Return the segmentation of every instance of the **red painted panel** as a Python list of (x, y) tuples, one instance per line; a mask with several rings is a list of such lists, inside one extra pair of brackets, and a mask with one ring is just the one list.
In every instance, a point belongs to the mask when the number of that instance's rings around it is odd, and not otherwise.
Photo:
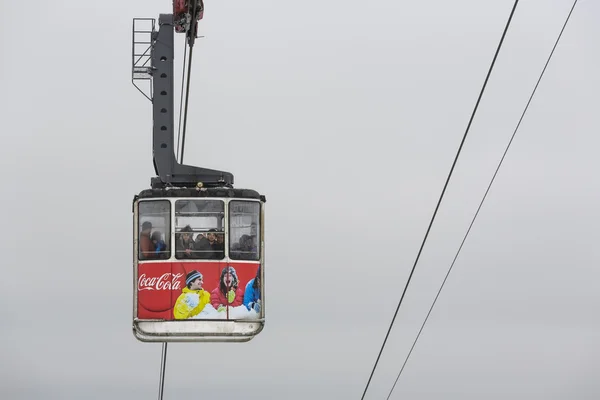
[[(188, 273), (194, 269), (203, 275), (203, 282), (202, 289), (211, 294), (211, 300), (218, 296), (219, 279), (224, 268), (228, 266), (233, 267), (238, 279), (238, 288), (236, 298), (230, 305), (241, 305), (246, 284), (256, 276), (259, 263), (221, 262), (197, 262), (147, 262), (138, 264), (138, 319), (157, 319), (174, 320), (173, 308), (178, 298), (186, 286), (185, 280)], [(241, 315), (239, 310), (235, 315), (229, 315), (229, 309), (224, 313), (217, 313), (209, 303), (204, 313), (196, 318), (207, 319), (216, 319), (233, 318), (237, 315)], [(222, 298), (226, 298), (226, 294), (222, 294)], [(243, 306), (238, 308), (243, 310)]]

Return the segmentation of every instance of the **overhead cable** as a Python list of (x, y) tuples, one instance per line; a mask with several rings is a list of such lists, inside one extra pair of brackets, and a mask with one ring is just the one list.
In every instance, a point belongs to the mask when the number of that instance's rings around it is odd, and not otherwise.
[(390, 333), (407, 290), (432, 226), (451, 177), (465, 141), (482, 97), (505, 37), (519, 0), (516, 0), (513, 7), (503, 32), (501, 39), (497, 48), (488, 72), (464, 134), (458, 150), (439, 199), (428, 227), (413, 266), (397, 307), (380, 350), (361, 398), (363, 400), (366, 394), (371, 381)]
[(484, 202), (507, 153), (526, 113), (533, 97), (542, 78), (550, 61), (559, 42), (563, 32), (570, 18), (572, 12), (578, 0), (575, 0), (571, 9), (565, 21), (551, 52), (532, 92), (515, 129), (509, 142), (482, 199), (456, 254), (446, 275), (431, 306), (427, 315), (416, 337), (408, 354), (405, 359), (401, 369), (397, 376), (393, 386), (388, 395), (387, 399), (389, 400), (392, 393), (395, 388), (398, 381), (415, 346), (432, 311), (451, 271), (459, 255)]
[[(179, 119), (178, 130), (177, 148), (176, 158), (178, 153), (180, 148), (181, 127), (182, 110), (184, 99), (184, 92), (185, 76), (186, 66), (185, 61), (187, 50), (187, 46), (184, 46), (184, 54), (182, 60), (184, 60), (182, 64), (183, 64), (182, 79), (180, 101)], [(182, 163), (181, 157), (178, 163)]]

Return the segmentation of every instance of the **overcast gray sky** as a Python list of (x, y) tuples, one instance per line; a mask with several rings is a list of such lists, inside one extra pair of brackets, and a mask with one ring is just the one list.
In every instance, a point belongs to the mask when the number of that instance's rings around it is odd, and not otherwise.
[[(267, 324), (261, 335), (246, 344), (171, 344), (169, 351), (164, 398), (309, 399), (360, 399), (510, 12), (513, 0), (359, 1), (325, 0), (317, 2), (208, 0), (194, 57), (185, 163), (234, 172), (237, 187), (254, 188), (267, 196)], [(1, 248), (4, 255), (0, 285), (0, 396), (4, 399), (151, 399), (157, 395), (161, 345), (137, 342), (132, 333), (132, 197), (147, 186), (152, 175), (151, 104), (130, 83), (132, 18), (171, 13), (171, 0), (127, 1), (0, 2), (2, 144), (0, 151), (3, 178)], [(599, 246), (599, 143), (600, 3), (580, 0), (494, 185), (391, 399), (399, 400), (600, 399)], [(367, 398), (385, 399), (491, 178), (571, 6), (572, 0), (521, 0), (499, 58)], [(181, 66), (183, 36), (178, 34), (177, 71)]]

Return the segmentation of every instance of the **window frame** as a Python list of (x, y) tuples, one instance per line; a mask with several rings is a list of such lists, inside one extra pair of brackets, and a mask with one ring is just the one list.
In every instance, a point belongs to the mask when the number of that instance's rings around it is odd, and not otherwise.
[[(227, 203), (227, 233), (226, 237), (227, 247), (227, 255), (228, 259), (234, 262), (260, 262), (262, 261), (263, 223), (262, 213), (263, 205), (261, 201), (250, 199), (244, 199), (236, 198), (234, 199), (230, 199)], [(233, 228), (232, 223), (234, 214), (232, 214), (231, 208), (232, 204), (237, 202), (242, 203), (253, 203), (258, 204), (258, 209), (256, 213), (256, 218), (257, 226), (256, 231), (257, 241), (256, 245), (257, 249), (257, 255), (256, 259), (233, 258), (231, 257), (232, 247), (231, 249)], [(253, 212), (251, 215), (255, 215)]]
[[(196, 262), (201, 261), (224, 262), (227, 258), (226, 246), (227, 234), (225, 223), (227, 220), (227, 201), (222, 198), (177, 198), (172, 200), (173, 204), (172, 213), (172, 223), (173, 227), (172, 232), (172, 240), (174, 248), (175, 248), (180, 232), (177, 230), (182, 228), (189, 224), (184, 224), (178, 225), (177, 220), (181, 216), (177, 210), (177, 206), (178, 202), (220, 202), (222, 205), (222, 211), (212, 212), (199, 212), (201, 216), (203, 214), (209, 215), (208, 217), (216, 219), (217, 230), (220, 224), (222, 231), (215, 232), (224, 234), (224, 246), (222, 258), (203, 258), (197, 257), (184, 258), (179, 258), (176, 250), (172, 252), (172, 256), (175, 260), (180, 261), (188, 260)], [(213, 228), (207, 228), (200, 230), (195, 230), (192, 226), (192, 240), (194, 240), (194, 234), (207, 233)], [(220, 215), (222, 222), (218, 220)], [(191, 215), (189, 218), (193, 218)]]
[[(172, 202), (168, 199), (163, 198), (157, 199), (148, 198), (138, 201), (137, 206), (137, 224), (136, 228), (137, 234), (137, 248), (136, 250), (138, 262), (149, 262), (166, 261), (172, 258), (173, 253), (172, 249), (173, 229), (173, 215), (172, 208), (173, 210)], [(168, 209), (165, 213), (167, 217), (165, 225), (165, 229), (168, 229), (168, 232), (163, 232), (164, 237), (167, 247), (166, 257), (152, 258), (147, 258), (142, 255), (140, 239), (142, 223), (142, 218), (147, 218), (148, 214), (142, 212), (142, 208), (144, 203), (165, 203), (168, 205)]]

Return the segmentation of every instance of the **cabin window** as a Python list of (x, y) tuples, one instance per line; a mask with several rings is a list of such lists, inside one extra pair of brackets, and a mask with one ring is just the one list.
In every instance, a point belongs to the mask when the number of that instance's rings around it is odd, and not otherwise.
[(230, 234), (229, 239), (229, 258), (236, 260), (259, 260), (260, 254), (260, 245), (261, 241), (260, 234), (260, 203), (248, 201), (236, 201), (229, 202), (229, 230)]
[(169, 201), (163, 200), (148, 200), (138, 202), (138, 220), (139, 224), (138, 228), (139, 236), (138, 256), (139, 260), (153, 260), (166, 259), (170, 258), (170, 254), (171, 248), (170, 244), (171, 234), (171, 205)]
[(175, 255), (177, 259), (205, 259), (220, 260), (224, 258), (224, 202), (221, 200), (197, 200), (177, 200), (175, 203)]

